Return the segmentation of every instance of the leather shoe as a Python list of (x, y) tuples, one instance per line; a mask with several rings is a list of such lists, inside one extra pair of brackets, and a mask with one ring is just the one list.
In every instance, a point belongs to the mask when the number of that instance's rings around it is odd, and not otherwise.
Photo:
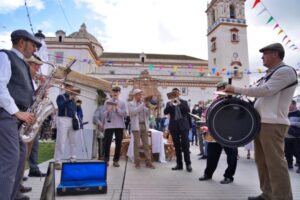
[(44, 177), (48, 174), (44, 173), (40, 172), (42, 171), (30, 171), (28, 175), (30, 177)]
[(222, 184), (228, 184), (234, 181), (232, 180), (234, 179), (231, 179), (226, 177), (221, 181), (219, 182)]
[(260, 194), (259, 196), (253, 197), (248, 197), (248, 200), (264, 200), (264, 199)]
[(15, 200), (30, 200), (30, 197), (26, 195), (25, 195), (21, 194), (23, 195), (18, 195), (17, 199), (16, 197)]
[(186, 165), (186, 168), (187, 172), (192, 172), (192, 168), (191, 165)]
[(199, 160), (206, 159), (207, 159), (207, 156), (203, 155), (203, 156), (198, 158)]
[(62, 168), (62, 164), (57, 162), (54, 164), (54, 168), (57, 170), (61, 170)]
[(22, 185), (20, 185), (20, 192), (22, 193), (26, 193), (31, 191), (32, 189), (32, 187), (26, 187)]
[(211, 177), (207, 175), (203, 175), (203, 176), (199, 178), (199, 181), (204, 181), (209, 180), (213, 177)]
[(118, 161), (114, 161), (113, 164), (114, 167), (120, 167), (120, 163), (119, 165)]
[(176, 165), (176, 166), (171, 169), (173, 170), (183, 170), (183, 167), (178, 165)]

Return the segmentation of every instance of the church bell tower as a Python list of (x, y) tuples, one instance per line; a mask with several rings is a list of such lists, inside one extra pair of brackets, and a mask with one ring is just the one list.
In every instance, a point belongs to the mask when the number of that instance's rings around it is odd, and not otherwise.
[(222, 76), (225, 82), (227, 78), (232, 77), (234, 85), (243, 87), (249, 85), (249, 60), (248, 55), (247, 32), (247, 26), (245, 16), (245, 0), (212, 0), (208, 3), (206, 12), (208, 21), (207, 37), (208, 41), (208, 64), (209, 70), (217, 75)]

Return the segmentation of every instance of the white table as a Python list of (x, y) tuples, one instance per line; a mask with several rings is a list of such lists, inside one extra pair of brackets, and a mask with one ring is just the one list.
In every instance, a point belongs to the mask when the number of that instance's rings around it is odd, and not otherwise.
[[(163, 132), (154, 129), (150, 129), (152, 141), (151, 143), (152, 145), (152, 153), (159, 153), (159, 161), (162, 163), (166, 163), (165, 156), (165, 151), (164, 147), (165, 141), (163, 137)], [(134, 143), (134, 138), (132, 134), (130, 141), (130, 142), (127, 153), (128, 158), (132, 161), (134, 161), (134, 149), (133, 151)]]

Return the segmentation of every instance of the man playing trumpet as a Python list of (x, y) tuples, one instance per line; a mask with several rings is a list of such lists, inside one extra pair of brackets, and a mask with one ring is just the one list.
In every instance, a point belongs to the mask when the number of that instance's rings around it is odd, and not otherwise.
[(165, 115), (170, 114), (170, 120), (168, 128), (172, 136), (173, 141), (176, 153), (177, 161), (176, 159), (177, 165), (171, 169), (174, 170), (182, 170), (183, 168), (182, 155), (182, 151), (184, 155), (184, 160), (186, 164), (186, 171), (191, 172), (192, 170), (189, 149), (189, 143), (188, 134), (191, 127), (191, 119), (189, 114), (190, 110), (187, 101), (179, 98), (180, 93), (178, 88), (174, 88), (171, 93), (168, 93), (168, 98), (171, 100), (167, 104), (164, 110)]
[(75, 131), (73, 128), (72, 123), (72, 119), (75, 117), (76, 113), (76, 105), (75, 100), (74, 100), (77, 93), (72, 92), (74, 89), (73, 85), (65, 84), (64, 89), (65, 89), (65, 93), (58, 96), (56, 100), (58, 106), (57, 129), (57, 134), (55, 150), (54, 158), (55, 160), (55, 169), (60, 170), (61, 168), (61, 161), (64, 154), (65, 148), (66, 138), (69, 142), (70, 150), (70, 160), (71, 162), (75, 162), (76, 158), (76, 154), (75, 156), (76, 150), (76, 142)]
[(151, 157), (149, 147), (149, 140), (148, 136), (149, 124), (149, 117), (150, 113), (149, 106), (142, 101), (142, 90), (138, 89), (134, 89), (132, 93), (133, 97), (133, 101), (131, 101), (128, 105), (129, 114), (131, 122), (131, 129), (133, 133), (134, 139), (134, 156), (135, 166), (136, 168), (140, 168), (139, 150), (140, 142), (140, 138), (142, 140), (146, 163), (146, 167), (154, 169), (155, 168), (151, 161)]

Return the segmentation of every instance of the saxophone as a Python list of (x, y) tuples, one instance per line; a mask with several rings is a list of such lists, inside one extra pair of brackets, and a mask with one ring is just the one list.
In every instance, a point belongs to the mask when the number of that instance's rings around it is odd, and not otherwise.
[[(22, 123), (22, 124), (19, 129), (19, 132), (21, 139), (24, 143), (28, 143), (30, 142), (36, 137), (43, 122), (51, 113), (55, 111), (55, 109), (54, 105), (47, 96), (47, 89), (51, 86), (52, 80), (53, 77), (57, 68), (56, 66), (50, 63), (45, 63), (51, 66), (53, 68), (50, 74), (45, 81), (39, 88), (36, 93), (34, 102), (31, 106), (26, 112), (28, 112), (33, 113), (36, 118), (33, 124), (29, 125)], [(65, 76), (66, 78), (68, 72), (70, 72), (70, 68), (76, 61), (77, 60), (73, 60), (73, 61), (69, 63), (65, 70), (66, 72)]]
[(23, 124), (22, 125), (19, 130), (20, 135), (24, 143), (28, 143), (32, 141), (37, 135), (43, 122), (49, 115), (55, 111), (55, 108), (53, 104), (50, 100), (49, 98), (45, 97), (36, 105), (38, 107), (34, 108), (35, 112), (36, 119), (34, 123), (30, 126), (27, 126)]

